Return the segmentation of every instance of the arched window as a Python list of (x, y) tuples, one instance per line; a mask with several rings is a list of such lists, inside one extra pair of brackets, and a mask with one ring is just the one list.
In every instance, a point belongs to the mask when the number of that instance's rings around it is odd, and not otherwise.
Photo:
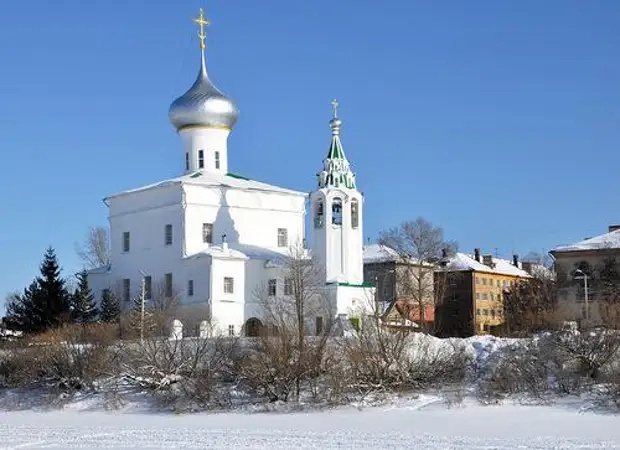
[(353, 199), (351, 202), (351, 225), (354, 229), (358, 228), (359, 224), (359, 205), (357, 199)]
[(315, 204), (315, 208), (314, 227), (317, 228), (322, 228), (324, 223), (324, 206), (323, 202), (320, 200)]
[(332, 224), (337, 225), (342, 225), (342, 200), (339, 198), (334, 198), (333, 202), (332, 203)]

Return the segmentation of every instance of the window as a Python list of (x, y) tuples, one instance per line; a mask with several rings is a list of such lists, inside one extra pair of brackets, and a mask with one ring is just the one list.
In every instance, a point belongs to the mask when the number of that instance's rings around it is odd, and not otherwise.
[(493, 308), (490, 312), (491, 312), (491, 317), (494, 318), (495, 318), (496, 314), (496, 312)]
[(173, 277), (172, 273), (166, 273), (164, 276), (164, 293), (165, 297), (169, 298), (172, 297), (173, 285)]
[(107, 298), (109, 298), (111, 293), (110, 291), (111, 290), (106, 288), (101, 291), (101, 299), (102, 301)]
[(130, 232), (123, 232), (123, 252), (129, 252), (130, 250)]
[(188, 280), (187, 293), (188, 296), (193, 296), (194, 294), (194, 280)]
[(351, 203), (351, 225), (353, 229), (355, 229), (359, 227), (359, 205), (357, 200), (353, 199)]
[(173, 236), (172, 231), (173, 231), (172, 224), (169, 224), (165, 225), (165, 245), (172, 245)]
[(484, 309), (483, 311), (483, 315), (486, 316), (488, 316), (489, 312), (489, 311), (488, 309)]
[(315, 210), (314, 227), (318, 229), (318, 228), (322, 228), (324, 223), (324, 205), (322, 201), (318, 201), (315, 205)]
[(278, 234), (278, 247), (287, 247), (288, 245), (288, 230), (284, 228), (278, 228), (277, 232)]
[(272, 279), (268, 280), (268, 295), (271, 296), (276, 296), (277, 288), (277, 280), (275, 279)]
[(235, 293), (234, 292), (234, 279), (231, 277), (224, 277), (224, 293), (231, 294)]
[(152, 277), (150, 276), (145, 276), (144, 279), (144, 296), (145, 300), (149, 300), (152, 299)]
[(337, 225), (342, 225), (342, 200), (339, 198), (335, 198), (332, 203), (332, 224)]
[(480, 284), (480, 279), (481, 278), (477, 277), (475, 279), (475, 284)]
[(128, 303), (131, 299), (131, 284), (130, 279), (123, 279), (122, 285), (123, 291), (123, 300)]
[(488, 298), (488, 297), (487, 293), (483, 293), (482, 295), (482, 299), (485, 300), (489, 299)]
[(216, 169), (220, 169), (220, 153), (219, 151), (215, 151), (215, 167)]
[(207, 243), (212, 244), (213, 242), (213, 224), (211, 223), (203, 223), (202, 226), (202, 235), (203, 243)]
[(284, 281), (284, 295), (293, 295), (293, 279), (291, 278), (286, 278)]
[(315, 326), (316, 334), (317, 336), (323, 334), (324, 329), (323, 322), (323, 317), (316, 317)]
[(199, 169), (203, 169), (204, 167), (204, 150), (199, 150), (198, 153), (198, 167)]
[(490, 280), (489, 278), (489, 285), (492, 286), (493, 286), (493, 281), (495, 281), (491, 278)]
[(480, 295), (481, 294), (477, 293), (475, 295), (476, 300), (479, 300), (480, 299)]
[(234, 325), (229, 325), (228, 328), (228, 335), (231, 336), (235, 336), (235, 329)]
[(487, 284), (487, 280), (486, 278), (482, 278), (482, 284), (485, 285)]
[(480, 308), (477, 308), (476, 311), (476, 315), (479, 316), (481, 315), (481, 311)]
[(186, 171), (189, 171), (190, 165), (189, 153), (187, 151), (185, 154), (185, 161)]

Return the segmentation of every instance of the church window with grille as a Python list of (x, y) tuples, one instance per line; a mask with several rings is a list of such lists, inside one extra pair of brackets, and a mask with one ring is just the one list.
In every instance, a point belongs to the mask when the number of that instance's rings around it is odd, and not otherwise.
[(198, 155), (198, 165), (199, 169), (203, 169), (204, 167), (204, 150), (199, 150)]
[(337, 225), (342, 225), (342, 200), (339, 198), (335, 198), (332, 203), (332, 224)]
[(166, 273), (164, 276), (164, 294), (166, 298), (171, 298), (173, 294), (173, 277), (172, 273)]
[(353, 199), (351, 203), (351, 227), (355, 229), (359, 227), (359, 205), (357, 200)]
[(172, 224), (166, 224), (165, 227), (165, 245), (167, 246), (172, 245), (173, 237), (173, 231)]
[(186, 171), (189, 171), (190, 165), (189, 153), (187, 151), (185, 154), (185, 161)]
[(150, 276), (145, 276), (144, 279), (144, 296), (145, 300), (151, 300), (152, 298), (152, 277)]
[(203, 243), (213, 244), (213, 224), (211, 223), (203, 223), (202, 226), (202, 235)]
[(123, 232), (123, 252), (129, 252), (130, 250), (130, 232)]
[(318, 229), (318, 228), (322, 228), (324, 223), (324, 205), (322, 201), (318, 201), (315, 205), (314, 227)]
[(126, 303), (130, 301), (131, 297), (131, 283), (130, 279), (123, 279), (123, 299)]
[(284, 283), (284, 295), (293, 295), (293, 279), (291, 278), (285, 278)]
[(271, 279), (269, 280), (268, 281), (268, 295), (271, 296), (271, 297), (276, 296), (277, 290), (277, 280), (275, 279)]
[(215, 151), (215, 160), (214, 165), (215, 163), (215, 169), (220, 169), (220, 153), (219, 151)]
[(234, 279), (231, 277), (224, 277), (224, 293), (231, 294), (235, 293), (234, 292)]
[(288, 230), (284, 228), (278, 228), (278, 247), (287, 247), (288, 245)]

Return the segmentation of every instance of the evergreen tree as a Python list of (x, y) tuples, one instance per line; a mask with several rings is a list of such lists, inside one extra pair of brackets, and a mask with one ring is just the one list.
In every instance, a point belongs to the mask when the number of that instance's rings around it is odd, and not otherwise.
[(54, 250), (50, 247), (46, 252), (43, 261), (40, 266), (41, 275), (34, 280), (29, 287), (25, 289), (23, 294), (11, 298), (7, 306), (7, 322), (12, 328), (28, 333), (37, 333), (56, 327), (69, 320), (70, 296), (65, 286), (65, 282), (60, 275), (60, 270)]
[(99, 313), (99, 317), (102, 322), (109, 323), (113, 323), (118, 321), (120, 314), (120, 308), (118, 300), (115, 295), (111, 293), (109, 289), (105, 289), (103, 293)]
[(71, 297), (71, 321), (77, 323), (90, 323), (96, 321), (97, 317), (97, 309), (94, 297), (88, 285), (87, 274), (86, 270), (76, 274), (78, 281), (78, 285), (74, 293)]
[(67, 290), (65, 280), (60, 277), (60, 269), (54, 249), (49, 247), (45, 254), (40, 268), (41, 276), (37, 278), (38, 288), (39, 291), (36, 297), (36, 301), (37, 309), (41, 309), (41, 330), (33, 330), (40, 331), (57, 327), (66, 322), (70, 319), (70, 295)]

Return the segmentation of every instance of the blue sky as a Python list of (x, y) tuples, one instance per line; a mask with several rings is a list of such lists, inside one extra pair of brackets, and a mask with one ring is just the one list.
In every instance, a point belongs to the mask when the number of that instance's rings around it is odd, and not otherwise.
[[(467, 252), (476, 247), (506, 255), (546, 249), (606, 231), (607, 224), (619, 222), (620, 112), (620, 1), (532, 0), (510, 2), (318, 0), (210, 1), (205, 5), (212, 24), (208, 32), (208, 64), (213, 81), (237, 101), (242, 114), (229, 142), (230, 170), (268, 183), (310, 191), (329, 142), (330, 99), (340, 99), (344, 148), (357, 173), (359, 187), (366, 193), (365, 234), (374, 240), (380, 230), (421, 215), (443, 228)], [(199, 0), (104, 2), (31, 0), (27, 2), (0, 2), (0, 148), (0, 294), (23, 287), (32, 279), (47, 245), (55, 246), (66, 276), (80, 268), (73, 245), (82, 239), (88, 226), (108, 223), (102, 199), (109, 194), (183, 173), (181, 142), (166, 119), (169, 103), (192, 84), (198, 68), (198, 44), (191, 20), (201, 5)]]

